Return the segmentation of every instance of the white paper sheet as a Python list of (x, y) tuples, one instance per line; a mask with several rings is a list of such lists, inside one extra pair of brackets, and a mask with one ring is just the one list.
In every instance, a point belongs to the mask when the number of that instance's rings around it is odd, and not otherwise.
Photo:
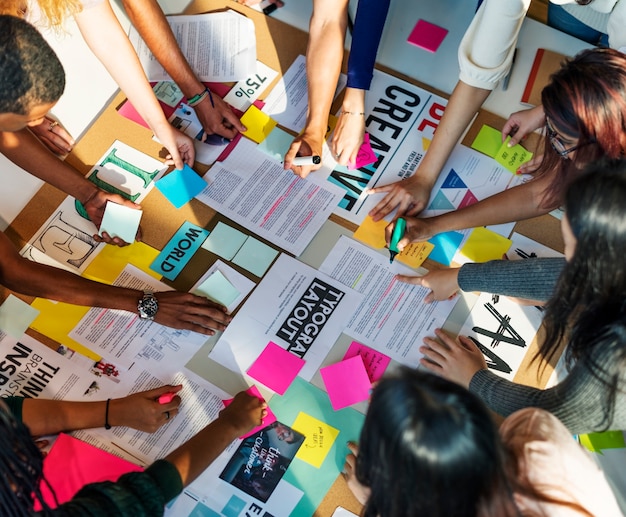
[[(208, 339), (204, 335), (187, 330), (176, 330), (148, 320), (141, 320), (137, 314), (119, 310), (91, 308), (70, 333), (70, 337), (98, 354), (126, 368), (130, 368), (135, 361), (143, 361), (144, 365), (149, 364), (154, 373), (167, 373), (183, 366), (204, 343)], [(153, 278), (132, 265), (127, 265), (115, 281), (114, 285), (141, 290), (149, 290), (155, 292), (172, 290), (171, 288)]]
[[(256, 42), (255, 29), (253, 21), (233, 11), (185, 16), (167, 16), (168, 22), (185, 57), (200, 80), (204, 82), (226, 82), (244, 79), (254, 72), (256, 61)], [(141, 63), (150, 81), (172, 80), (155, 58), (131, 24), (129, 37), (138, 54)]]
[[(310, 380), (343, 330), (354, 309), (360, 302), (362, 298), (358, 293), (310, 267), (283, 254), (277, 260), (228, 326), (208, 356), (236, 373), (245, 373), (271, 340), (307, 362), (299, 373), (304, 379)], [(293, 311), (301, 307), (296, 318), (292, 321)], [(305, 326), (314, 318), (317, 324)], [(313, 304), (307, 301), (315, 299)]]
[(203, 177), (208, 185), (196, 198), (222, 214), (283, 249), (297, 256), (301, 254), (328, 218), (341, 195), (339, 189), (313, 174), (306, 179), (299, 178), (290, 171), (285, 171), (279, 163), (258, 149), (252, 141), (242, 138), (226, 160), (215, 164)]
[(345, 285), (351, 287), (364, 295), (362, 303), (352, 312), (352, 316), (344, 332), (366, 345), (385, 353), (397, 361), (416, 368), (422, 355), (419, 349), (424, 337), (434, 335), (434, 329), (441, 327), (457, 301), (448, 301), (425, 304), (423, 300), (430, 290), (420, 286), (403, 283), (395, 279), (396, 274), (416, 275), (414, 271), (396, 262), (390, 264), (385, 256), (343, 235), (321, 266), (319, 270)]

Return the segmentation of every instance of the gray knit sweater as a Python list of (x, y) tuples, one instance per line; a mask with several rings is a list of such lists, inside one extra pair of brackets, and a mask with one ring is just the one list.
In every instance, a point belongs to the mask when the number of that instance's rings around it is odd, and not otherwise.
[[(586, 433), (607, 429), (626, 430), (626, 393), (622, 392), (617, 395), (611, 420), (605, 423), (603, 409), (606, 405), (606, 385), (595, 377), (583, 363), (576, 363), (562, 382), (552, 388), (543, 390), (513, 383), (498, 376), (488, 370), (481, 370), (474, 375), (468, 388), (476, 394), (494, 411), (506, 417), (521, 408), (534, 407), (545, 409), (559, 418), (573, 434)], [(541, 258), (516, 261), (495, 261), (482, 264), (466, 264), (459, 271), (459, 285), (465, 291), (480, 291), (543, 300), (550, 297), (564, 263), (564, 259), (552, 259)], [(602, 366), (610, 364), (614, 359), (596, 348), (593, 358)], [(626, 370), (620, 378), (621, 387), (626, 386)]]

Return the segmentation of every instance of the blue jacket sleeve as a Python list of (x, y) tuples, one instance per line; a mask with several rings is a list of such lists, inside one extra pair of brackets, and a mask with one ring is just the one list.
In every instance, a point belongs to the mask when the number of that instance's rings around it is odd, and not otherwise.
[(351, 48), (348, 62), (347, 87), (368, 90), (373, 77), (373, 71), (377, 52), (391, 0), (359, 0), (353, 31)]

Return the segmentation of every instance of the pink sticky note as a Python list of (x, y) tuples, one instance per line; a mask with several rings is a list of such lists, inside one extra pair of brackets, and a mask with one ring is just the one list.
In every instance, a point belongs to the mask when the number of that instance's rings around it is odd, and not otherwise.
[[(54, 490), (60, 504), (67, 502), (86, 484), (105, 481), (115, 481), (123, 474), (129, 472), (141, 472), (143, 468), (70, 436), (60, 433), (44, 461), (43, 474)], [(51, 508), (55, 508), (56, 504), (53, 496), (45, 482), (42, 482), (40, 486), (44, 499)], [(36, 503), (34, 511), (39, 511), (42, 507)]]
[(408, 42), (431, 52), (435, 53), (447, 34), (448, 30), (437, 25), (431, 23), (424, 20), (420, 19), (407, 39)]
[(150, 129), (148, 125), (139, 114), (131, 103), (127, 99), (118, 111), (118, 114), (148, 129)]
[(353, 357), (359, 355), (361, 356), (370, 381), (373, 383), (379, 380), (382, 376), (391, 360), (388, 356), (355, 341), (352, 342), (343, 359), (345, 360)]
[(359, 150), (354, 164), (350, 163), (348, 167), (350, 169), (357, 169), (363, 167), (372, 163), (376, 162), (377, 158), (371, 147), (369, 134), (365, 132), (363, 142)]
[(324, 382), (333, 409), (338, 410), (356, 403), (367, 400), (370, 394), (371, 384), (361, 356), (357, 355), (351, 358), (320, 369), (320, 373)]
[(251, 377), (257, 380), (278, 394), (283, 395), (304, 365), (305, 361), (282, 348), (273, 342), (269, 342), (264, 350), (248, 370), (247, 374)]
[[(255, 427), (250, 431), (239, 438), (244, 439), (254, 434), (260, 430), (274, 423), (277, 419), (272, 411), (268, 405), (267, 410), (267, 415), (263, 420), (263, 424)], [(259, 391), (257, 387), (253, 385), (245, 392), (251, 395), (260, 399), (264, 400), (264, 398)], [(234, 399), (230, 399), (223, 401), (224, 405), (227, 406), (231, 404)]]

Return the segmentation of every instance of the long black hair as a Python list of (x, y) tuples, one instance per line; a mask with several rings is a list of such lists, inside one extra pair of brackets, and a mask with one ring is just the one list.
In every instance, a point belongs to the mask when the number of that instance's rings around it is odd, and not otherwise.
[(33, 440), (27, 427), (15, 419), (4, 403), (0, 403), (0, 434), (3, 439), (3, 444), (0, 448), (0, 499), (0, 515), (7, 517), (24, 517), (32, 515), (33, 507), (33, 497), (40, 501), (44, 510), (42, 515), (48, 515), (50, 510), (43, 500), (39, 485), (43, 477), (43, 455)]
[(626, 160), (602, 160), (587, 167), (584, 175), (572, 182), (565, 194), (566, 216), (577, 242), (573, 255), (566, 265), (558, 281), (555, 293), (548, 304), (545, 316), (546, 337), (538, 353), (548, 360), (553, 357), (563, 340), (567, 337), (566, 359), (570, 366), (577, 361), (606, 385), (606, 403), (602, 404), (605, 419), (597, 425), (607, 427), (611, 423), (617, 393), (626, 391), (620, 380), (620, 373), (626, 366)]
[(382, 379), (374, 391), (361, 435), (356, 465), (356, 476), (360, 482), (372, 490), (364, 511), (364, 517), (411, 517), (424, 516), (435, 517), (518, 516), (505, 468), (505, 455), (496, 429), (483, 403), (475, 396), (460, 386), (428, 373), (402, 368), (396, 375)]

